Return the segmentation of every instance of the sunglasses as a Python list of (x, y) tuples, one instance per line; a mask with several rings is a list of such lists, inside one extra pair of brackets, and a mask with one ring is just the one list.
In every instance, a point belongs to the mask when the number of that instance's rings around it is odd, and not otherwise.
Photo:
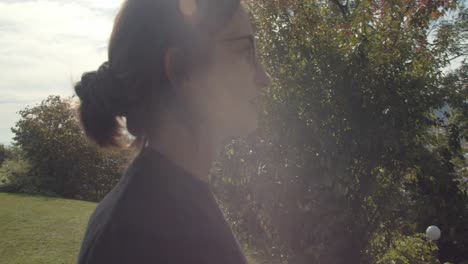
[(248, 54), (250, 61), (252, 65), (256, 65), (257, 63), (257, 51), (255, 37), (252, 35), (246, 35), (244, 36), (240, 36), (229, 38), (222, 39), (221, 41), (230, 42), (247, 41), (245, 40), (249, 41)]

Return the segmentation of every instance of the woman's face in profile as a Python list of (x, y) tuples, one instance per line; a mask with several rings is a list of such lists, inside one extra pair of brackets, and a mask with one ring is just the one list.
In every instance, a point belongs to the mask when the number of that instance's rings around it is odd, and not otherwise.
[(268, 86), (271, 80), (257, 59), (252, 26), (247, 13), (244, 7), (240, 7), (222, 31), (217, 34), (214, 40), (211, 61), (207, 67), (188, 78), (186, 91), (190, 100), (191, 110), (201, 117), (203, 121), (213, 128), (221, 131), (225, 136), (245, 136), (256, 129), (259, 109), (259, 97), (262, 89)]

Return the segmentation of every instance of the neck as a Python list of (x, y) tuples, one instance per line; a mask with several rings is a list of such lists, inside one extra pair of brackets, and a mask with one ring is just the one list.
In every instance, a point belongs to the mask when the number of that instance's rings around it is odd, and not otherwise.
[(161, 117), (157, 135), (150, 138), (148, 142), (148, 147), (155, 149), (195, 177), (205, 182), (209, 182), (209, 174), (215, 158), (217, 158), (222, 146), (222, 137), (217, 134), (215, 129), (212, 129), (208, 126), (200, 123), (193, 127), (193, 130), (189, 129), (184, 123), (173, 114), (167, 113)]

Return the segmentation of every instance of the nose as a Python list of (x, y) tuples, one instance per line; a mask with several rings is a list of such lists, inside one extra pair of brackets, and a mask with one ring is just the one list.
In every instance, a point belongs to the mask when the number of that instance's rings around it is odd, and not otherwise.
[(255, 77), (255, 82), (257, 86), (261, 89), (268, 87), (271, 83), (271, 78), (269, 74), (266, 71), (264, 67), (261, 63), (258, 63), (256, 68)]

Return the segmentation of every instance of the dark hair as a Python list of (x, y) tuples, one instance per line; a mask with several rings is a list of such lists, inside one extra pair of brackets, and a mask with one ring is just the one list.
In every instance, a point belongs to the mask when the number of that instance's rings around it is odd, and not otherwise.
[[(108, 62), (103, 63), (97, 71), (88, 72), (83, 74), (81, 80), (75, 86), (75, 91), (81, 102), (79, 109), (80, 120), (87, 136), (101, 146), (118, 146), (122, 131), (122, 126), (118, 119), (125, 116), (128, 131), (135, 137), (137, 142), (144, 143), (149, 134), (154, 133), (157, 124), (157, 118), (161, 108), (165, 107), (173, 98), (164, 65), (165, 53), (168, 48), (175, 47), (183, 52), (183, 61), (179, 63), (182, 69), (192, 62), (197, 61), (195, 57), (204, 54), (200, 36), (202, 31), (207, 36), (212, 35), (222, 29), (229, 21), (240, 4), (240, 0), (125, 0), (115, 19), (108, 49)], [(179, 5), (182, 1), (194, 1), (197, 6), (196, 10), (201, 32), (185, 22)]]

